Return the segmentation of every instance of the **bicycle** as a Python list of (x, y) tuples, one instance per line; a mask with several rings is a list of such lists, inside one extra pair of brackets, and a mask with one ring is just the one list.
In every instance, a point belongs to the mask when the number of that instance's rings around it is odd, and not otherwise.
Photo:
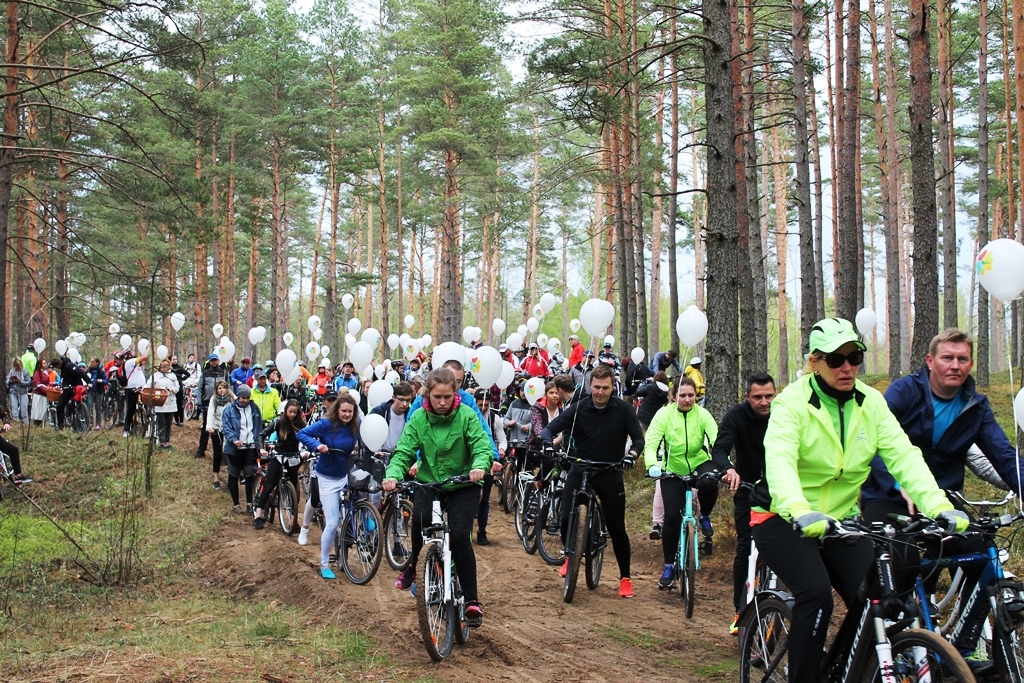
[[(5, 453), (0, 453), (0, 482), (6, 481), (17, 489), (21, 485), (32, 483), (34, 479), (28, 478), (23, 478), (19, 484), (15, 484), (13, 468), (9, 456)], [(5, 498), (5, 493), (2, 484), (0, 484), (0, 502)]]
[(185, 421), (190, 421), (195, 418), (199, 411), (198, 384), (193, 383), (186, 386), (184, 401), (183, 416)]
[(279, 525), (285, 536), (291, 536), (296, 530), (298, 495), (289, 475), (302, 461), (302, 453), (284, 453), (276, 452), (274, 444), (267, 443), (268, 456), (259, 456), (257, 460), (257, 469), (254, 487), (254, 501), (259, 499), (267, 485), (267, 464), (270, 458), (276, 458), (281, 465), (281, 470), (278, 482), (269, 493), (264, 510), (267, 522), (273, 523), (275, 510), (278, 514)]
[(563, 491), (563, 504), (568, 500), (571, 507), (569, 522), (565, 540), (565, 552), (568, 557), (569, 565), (563, 582), (563, 602), (572, 603), (581, 564), (585, 564), (585, 577), (587, 588), (593, 590), (598, 586), (603, 563), (603, 556), (608, 536), (600, 503), (590, 486), (591, 471), (611, 471), (622, 467), (622, 462), (607, 462), (578, 459), (572, 459), (573, 464), (582, 467), (582, 478), (578, 488), (570, 493), (571, 498), (566, 499)]
[(692, 619), (695, 597), (695, 573), (700, 569), (699, 550), (698, 520), (700, 513), (699, 502), (694, 494), (700, 480), (706, 478), (719, 479), (717, 471), (700, 474), (679, 475), (671, 472), (665, 472), (659, 476), (652, 478), (664, 480), (675, 479), (683, 483), (685, 495), (678, 546), (676, 550), (672, 584), (666, 589), (670, 590), (678, 584), (681, 599), (684, 603), (685, 616)]
[(513, 485), (518, 492), (515, 497), (516, 502), (513, 511), (514, 528), (527, 553), (532, 555), (536, 550), (536, 546), (531, 539), (532, 535), (528, 533), (528, 528), (531, 524), (526, 518), (532, 514), (535, 520), (536, 511), (530, 508), (534, 503), (536, 475), (531, 471), (520, 471)]
[[(382, 496), (379, 509), (384, 530), (384, 539), (385, 557), (390, 567), (401, 572), (407, 568), (411, 559), (411, 528), (413, 509), (413, 504), (409, 497), (398, 489)], [(391, 453), (382, 450), (379, 461), (384, 465), (390, 459)]]
[[(432, 501), (431, 525), (421, 528), (423, 540), (423, 576), (416, 594), (418, 616), (422, 639), (429, 655), (433, 661), (439, 662), (449, 656), (455, 643), (462, 645), (468, 642), (470, 635), (470, 626), (465, 614), (465, 601), (451, 554), (449, 525), (440, 500), (436, 495)], [(452, 483), (463, 483), (471, 481), (467, 475), (457, 475), (439, 482), (427, 483), (413, 481), (399, 483), (396, 488), (409, 492), (419, 488), (443, 495), (442, 486)]]
[(123, 423), (126, 411), (124, 389), (115, 381), (110, 381), (102, 398), (101, 411), (102, 427), (107, 430), (111, 429), (119, 423)]
[(537, 549), (541, 557), (548, 565), (559, 566), (564, 560), (563, 546), (560, 533), (560, 513), (564, 487), (568, 474), (568, 469), (560, 465), (561, 459), (565, 457), (564, 452), (551, 452), (549, 457), (553, 459), (555, 464), (544, 476), (538, 486), (538, 509), (533, 531), (535, 536)]
[[(862, 602), (851, 607), (844, 618), (839, 634), (847, 633), (852, 623), (857, 626), (851, 637), (834, 639), (823, 660), (822, 679), (831, 683), (876, 679), (881, 682), (951, 680), (967, 682), (975, 680), (965, 661), (950, 643), (934, 632), (917, 627), (919, 621), (912, 602), (906, 603), (896, 595), (890, 559), (890, 547), (896, 532), (891, 525), (879, 523), (867, 524), (856, 518), (833, 523), (823, 541), (828, 542), (865, 538), (872, 540), (876, 571), (870, 574)], [(789, 626), (793, 617), (790, 605), (778, 596), (767, 591), (759, 591), (741, 617), (740, 660), (740, 681), (788, 681)], [(929, 526), (907, 527), (899, 532), (912, 534), (935, 533), (938, 529), (928, 520)]]

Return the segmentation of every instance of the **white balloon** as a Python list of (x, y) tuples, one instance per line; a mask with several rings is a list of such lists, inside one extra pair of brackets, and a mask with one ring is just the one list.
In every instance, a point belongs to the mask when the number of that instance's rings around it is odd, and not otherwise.
[(68, 357), (73, 363), (77, 363), (81, 362), (82, 358), (80, 353), (77, 348), (70, 348), (67, 352)]
[(433, 340), (431, 334), (424, 334), (420, 339), (420, 345), (422, 349), (431, 345)]
[[(389, 433), (389, 426), (385, 418), (378, 414), (370, 414), (362, 419), (360, 425), (360, 438), (365, 446), (370, 450), (374, 452), (379, 451), (384, 444)], [(373, 403), (372, 396), (367, 401), (375, 406), (381, 402)]]
[(856, 328), (861, 335), (867, 335), (875, 326), (877, 321), (877, 317), (875, 313), (872, 309), (866, 307), (861, 309), (856, 315), (855, 320)]
[(350, 334), (345, 334), (345, 340), (346, 346), (350, 351), (354, 345), (359, 341), (354, 335)]
[(72, 334), (74, 339), (76, 348), (80, 348), (86, 344), (87, 338), (85, 334), (80, 332), (76, 332)]
[(320, 348), (319, 344), (315, 341), (310, 341), (305, 347), (305, 351), (307, 358), (311, 361), (317, 358), (320, 354)]
[(323, 336), (323, 330), (320, 328), (318, 328), (312, 332), (312, 335), (315, 341), (319, 341)]
[(509, 362), (503, 360), (500, 373), (496, 383), (500, 389), (505, 390), (512, 383), (515, 378), (515, 367)]
[(350, 348), (349, 358), (357, 372), (361, 372), (372, 363), (373, 355), (373, 348), (365, 342), (360, 341), (354, 343)]
[(397, 385), (402, 379), (398, 372), (391, 370), (384, 375), (383, 380), (393, 386)]
[(370, 391), (367, 392), (367, 404), (375, 408), (386, 400), (390, 400), (394, 393), (394, 385), (386, 380), (378, 380), (370, 385)]
[(517, 332), (509, 335), (506, 341), (506, 346), (507, 344), (509, 350), (514, 352), (518, 349), (523, 346), (523, 336)]
[(224, 339), (218, 347), (216, 352), (222, 362), (230, 361), (234, 355), (236, 350), (234, 344), (228, 339)]
[(57, 354), (63, 356), (67, 352), (68, 346), (65, 340), (61, 339), (56, 342), (54, 347)]
[[(286, 347), (278, 352), (275, 359), (275, 364), (283, 378), (287, 379), (294, 369), (299, 367), (296, 363), (297, 357), (294, 351)], [(301, 374), (301, 370), (298, 372)]]
[(390, 350), (394, 351), (400, 346), (401, 342), (400, 337), (396, 334), (393, 333), (388, 336), (387, 343)]
[(474, 340), (475, 329), (470, 326), (463, 329), (463, 340), (468, 344), (472, 343)]
[(704, 312), (699, 309), (694, 305), (690, 305), (678, 318), (676, 324), (676, 330), (681, 342), (686, 346), (691, 347), (695, 346), (701, 342), (706, 336), (708, 329), (708, 321)]
[(346, 328), (349, 333), (355, 335), (359, 333), (362, 328), (362, 322), (356, 318), (351, 318), (347, 323)]
[(578, 332), (581, 326), (581, 322), (575, 318), (570, 321), (569, 325), (571, 332)]
[(212, 326), (212, 331), (214, 336), (219, 338), (223, 335), (224, 329), (223, 324), (218, 323)]
[(1014, 398), (1013, 403), (1014, 417), (1018, 429), (1024, 429), (1024, 387), (1018, 391)]
[(551, 311), (557, 303), (557, 298), (552, 293), (548, 292), (548, 293), (543, 294), (540, 300), (540, 304), (545, 314)]
[(548, 335), (542, 333), (542, 334), (538, 335), (537, 340), (538, 346), (545, 349), (549, 339)]
[(606, 345), (610, 345), (614, 346), (615, 341), (613, 335), (606, 335), (603, 340), (603, 344)]
[(312, 334), (315, 330), (320, 329), (322, 324), (319, 316), (313, 315), (307, 319), (307, 328)]
[(118, 323), (111, 323), (108, 329), (109, 334), (113, 336), (118, 334), (120, 330), (120, 327)]
[(251, 345), (255, 345), (259, 343), (260, 339), (259, 330), (255, 327), (248, 330), (247, 337)]
[(372, 365), (367, 365), (367, 367), (359, 374), (362, 380), (374, 379), (374, 369)]
[[(37, 354), (41, 354), (46, 348), (46, 343), (44, 339), (40, 338), (36, 338), (33, 343), (33, 347)], [(130, 346), (130, 340), (129, 343)]]
[(500, 353), (493, 347), (485, 345), (473, 350), (467, 367), (481, 387), (489, 388), (497, 382), (501, 374), (503, 360)]
[(545, 390), (544, 391), (545, 384), (544, 379), (540, 377), (533, 377), (524, 384), (523, 390), (524, 396), (532, 407), (538, 400), (544, 396)]
[(407, 329), (412, 328), (415, 323), (415, 318), (411, 314), (405, 316), (403, 321)]
[(180, 312), (175, 312), (170, 316), (170, 321), (172, 328), (176, 331), (180, 331), (185, 324), (186, 320), (184, 314)]
[(162, 344), (157, 347), (156, 352), (156, 356), (158, 360), (162, 360), (167, 358), (169, 352), (167, 347)]
[(526, 324), (522, 324), (517, 327), (517, 332), (521, 337), (526, 338), (529, 333), (529, 329)]
[(545, 313), (541, 305), (538, 303), (532, 307), (531, 312), (532, 316), (539, 320), (543, 318)]
[(580, 309), (579, 318), (580, 322), (585, 331), (592, 336), (600, 336), (605, 330), (611, 322), (611, 318), (608, 314), (608, 302), (597, 298), (586, 301)]
[(136, 345), (139, 355), (143, 356), (147, 355), (151, 345), (150, 341), (145, 338), (139, 339)]
[(639, 347), (635, 347), (631, 352), (630, 357), (633, 363), (639, 364), (642, 363), (645, 357), (645, 350)]
[(526, 324), (527, 330), (531, 333), (536, 332), (539, 328), (539, 321), (536, 317), (532, 317), (528, 319)]
[(410, 342), (413, 338), (407, 333), (402, 333), (399, 337), (399, 345), (403, 347)]
[(343, 295), (342, 300), (342, 304), (345, 310), (349, 310), (354, 303), (354, 296), (348, 293)]
[(379, 363), (374, 369), (374, 374), (377, 379), (381, 380), (385, 377), (389, 370), (389, 366), (384, 363)]
[(551, 353), (555, 353), (560, 351), (561, 347), (561, 341), (557, 338), (550, 338), (547, 343), (547, 350)]
[(1005, 303), (1018, 298), (1024, 290), (1024, 245), (1014, 240), (1004, 238), (991, 241), (979, 252), (975, 264), (979, 282), (991, 295)]
[(402, 352), (406, 360), (410, 361), (419, 354), (422, 348), (420, 341), (416, 339), (409, 339), (406, 344), (403, 345)]
[[(293, 383), (302, 376), (301, 369), (299, 365), (293, 365), (288, 373), (283, 373), (282, 377), (284, 383), (289, 385)], [(278, 365), (279, 369), (280, 371), (280, 365)]]
[(322, 356), (326, 357), (330, 355), (330, 347), (327, 345), (322, 345), (320, 351)]
[(226, 342), (231, 340), (228, 336), (222, 336), (219, 341), (219, 344), (223, 344)]
[(464, 347), (458, 343), (449, 341), (441, 344), (435, 347), (431, 356), (431, 367), (435, 369), (441, 368), (443, 364), (449, 360), (455, 360), (461, 363), (465, 367), (468, 363)]
[(258, 336), (259, 341), (256, 343), (261, 343), (265, 340), (267, 335), (267, 329), (263, 326), (257, 326), (255, 329), (257, 330), (259, 337)]
[(506, 324), (503, 320), (499, 318), (495, 318), (492, 322), (491, 328), (493, 333), (497, 336), (501, 336), (505, 332), (506, 328)]
[(132, 343), (132, 336), (125, 334), (120, 337), (119, 342), (122, 350), (126, 350), (130, 348)]
[(294, 340), (294, 335), (290, 332), (285, 332), (283, 335), (283, 341), (286, 347), (290, 347)]
[(328, 357), (323, 357), (320, 362), (319, 364), (329, 368), (333, 367), (332, 362)]
[(379, 331), (372, 327), (369, 328), (365, 329), (360, 337), (361, 340), (371, 345), (375, 349), (381, 344), (381, 335)]

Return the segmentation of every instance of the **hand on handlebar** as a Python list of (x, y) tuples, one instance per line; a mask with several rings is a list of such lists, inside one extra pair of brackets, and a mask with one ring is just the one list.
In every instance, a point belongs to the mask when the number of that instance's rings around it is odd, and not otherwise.
[(728, 484), (730, 492), (734, 492), (738, 489), (741, 482), (741, 479), (737, 472), (733, 468), (729, 468), (722, 477), (722, 481)]
[(330, 450), (328, 446), (324, 444), (319, 444), (321, 445), (317, 446), (316, 451), (320, 453), (326, 453)]
[(265, 449), (261, 449), (260, 451), (260, 455), (265, 458), (266, 457), (269, 455), (268, 451)]
[(657, 478), (662, 476), (662, 470), (660, 465), (656, 464), (651, 466), (648, 470), (648, 476), (652, 478)]
[(635, 465), (637, 458), (637, 454), (633, 451), (628, 451), (622, 462), (624, 469), (632, 469)]
[(500, 473), (503, 468), (502, 464), (499, 460), (495, 460), (492, 464), (490, 470), (490, 474), (493, 475)]
[(482, 469), (471, 469), (469, 475), (470, 481), (475, 483), (479, 482), (483, 479), (485, 475), (485, 471)]
[(830, 527), (836, 520), (819, 512), (808, 512), (795, 519), (793, 523), (794, 529), (801, 533), (803, 537), (820, 539), (828, 532)]
[(397, 486), (397, 480), (389, 478), (384, 480), (381, 485), (383, 491), (389, 493), (395, 490)]

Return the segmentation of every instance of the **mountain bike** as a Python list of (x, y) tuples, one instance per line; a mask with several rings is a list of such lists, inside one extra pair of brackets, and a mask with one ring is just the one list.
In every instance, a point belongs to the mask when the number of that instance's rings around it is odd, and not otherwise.
[[(411, 498), (404, 492), (398, 489), (384, 495), (380, 502), (379, 509), (384, 530), (384, 555), (390, 567), (398, 571), (403, 571), (408, 567), (411, 556), (411, 536), (413, 505)], [(382, 463), (389, 461), (391, 453), (384, 451), (379, 454)]]
[(101, 410), (102, 428), (109, 429), (124, 421), (125, 409), (124, 390), (117, 381), (112, 381), (108, 383), (107, 388), (102, 397)]
[(280, 475), (277, 483), (268, 495), (264, 511), (267, 523), (273, 523), (276, 509), (280, 528), (286, 536), (291, 536), (297, 528), (298, 495), (289, 475), (302, 461), (301, 453), (286, 453), (276, 452), (274, 444), (268, 442), (265, 446), (269, 456), (258, 456), (256, 478), (254, 484), (254, 500), (258, 500), (267, 486), (267, 464), (270, 458), (277, 459), (281, 466)]
[[(351, 582), (357, 585), (364, 585), (372, 579), (379, 568), (383, 553), (382, 531), (383, 525), (376, 506), (370, 500), (360, 497), (360, 491), (370, 490), (368, 475), (365, 482), (354, 480), (353, 475), (349, 474), (349, 485), (342, 494), (338, 527), (335, 533), (335, 552), (338, 564)], [(321, 506), (320, 511), (321, 519), (317, 521), (323, 526)]]
[(470, 627), (465, 615), (465, 601), (451, 554), (449, 524), (440, 497), (445, 495), (442, 486), (452, 483), (462, 483), (471, 481), (467, 475), (458, 475), (440, 482), (426, 483), (413, 481), (399, 483), (397, 488), (410, 493), (417, 488), (427, 489), (433, 495), (431, 525), (422, 527), (423, 547), (423, 566), (422, 579), (416, 594), (418, 615), (422, 639), (431, 659), (438, 663), (450, 655), (454, 643), (465, 644), (470, 636)]
[[(866, 524), (857, 517), (833, 523), (822, 542), (836, 542), (864, 538), (872, 541), (875, 559), (874, 568), (862, 592), (864, 599), (849, 609), (839, 630), (841, 636), (834, 639), (823, 660), (822, 680), (832, 683), (867, 680), (885, 683), (948, 680), (968, 682), (975, 680), (965, 661), (950, 643), (934, 632), (916, 627), (920, 622), (912, 601), (907, 603), (896, 594), (891, 564), (891, 548), (896, 532), (892, 525), (878, 523)], [(792, 618), (791, 605), (770, 591), (759, 591), (741, 616), (740, 659), (740, 681), (788, 681), (789, 628)], [(937, 528), (928, 519), (929, 526), (906, 527), (898, 532), (904, 534), (935, 533)]]
[(196, 417), (199, 411), (199, 388), (197, 383), (187, 384), (185, 390), (183, 416), (185, 421), (189, 421)]
[(527, 553), (532, 554), (536, 551), (535, 538), (532, 532), (532, 526), (536, 516), (536, 475), (531, 471), (521, 471), (518, 475), (513, 485), (517, 490), (515, 506), (513, 510), (514, 527)]
[(609, 472), (623, 467), (621, 462), (608, 462), (572, 459), (571, 462), (582, 469), (582, 477), (579, 487), (574, 491), (563, 490), (563, 503), (571, 505), (569, 523), (565, 539), (565, 551), (570, 561), (563, 585), (563, 601), (570, 604), (574, 596), (581, 564), (585, 566), (585, 578), (588, 589), (595, 590), (599, 583), (608, 536), (601, 506), (590, 485), (591, 473)]
[(532, 497), (531, 506), (535, 506), (534, 514), (527, 519), (528, 528), (527, 532), (543, 560), (548, 564), (558, 566), (564, 559), (563, 546), (560, 533), (560, 513), (563, 487), (568, 474), (568, 467), (561, 467), (560, 460), (565, 456), (564, 452), (550, 450), (545, 452), (542, 461), (542, 471), (546, 470), (536, 483), (536, 489)]
[(700, 474), (679, 475), (671, 472), (666, 472), (655, 479), (668, 480), (674, 479), (683, 482), (685, 495), (678, 546), (675, 555), (673, 581), (668, 590), (678, 586), (680, 597), (684, 603), (685, 616), (692, 619), (695, 597), (695, 574), (700, 568), (698, 522), (700, 513), (699, 502), (695, 494), (699, 481), (704, 478), (719, 479), (717, 471)]

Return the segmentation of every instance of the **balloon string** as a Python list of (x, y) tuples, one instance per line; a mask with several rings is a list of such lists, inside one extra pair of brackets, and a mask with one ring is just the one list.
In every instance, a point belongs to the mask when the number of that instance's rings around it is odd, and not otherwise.
[[(1010, 383), (1009, 388), (1014, 417), (1015, 449), (1015, 461), (1018, 487), (1017, 491), (1022, 491), (1020, 467), (1020, 428), (1017, 423), (1016, 408), (1014, 398), (1014, 374), (1013, 370), (1012, 337), (1012, 326), (1008, 326), (1007, 331), (1007, 355), (1009, 378)], [(1024, 497), (1018, 495), (1018, 509), (1024, 513)]]

